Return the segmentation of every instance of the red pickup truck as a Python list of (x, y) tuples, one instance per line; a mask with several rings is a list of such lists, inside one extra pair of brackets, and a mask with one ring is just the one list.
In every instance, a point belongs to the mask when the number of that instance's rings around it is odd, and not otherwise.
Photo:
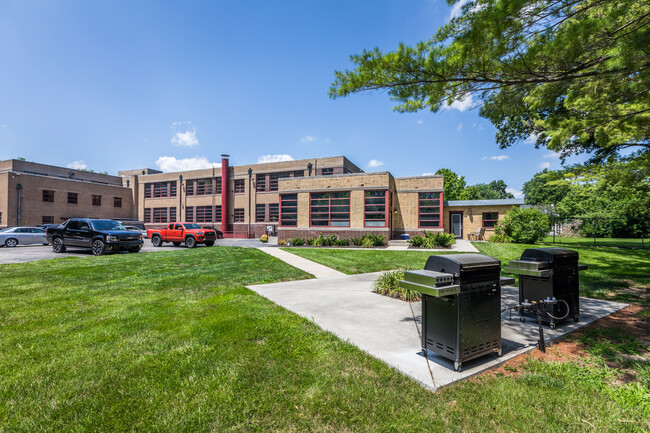
[(172, 242), (174, 246), (179, 246), (183, 241), (188, 248), (194, 248), (197, 244), (202, 243), (209, 247), (214, 245), (217, 235), (215, 231), (211, 229), (205, 229), (198, 225), (193, 223), (178, 222), (176, 223), (170, 223), (166, 228), (160, 229), (147, 229), (147, 237), (151, 239), (153, 246), (158, 247), (162, 246), (164, 242)]

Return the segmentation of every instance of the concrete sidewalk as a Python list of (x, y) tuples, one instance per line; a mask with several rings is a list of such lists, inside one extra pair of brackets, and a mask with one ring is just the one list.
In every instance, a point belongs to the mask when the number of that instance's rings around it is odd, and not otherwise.
[(298, 256), (282, 250), (278, 248), (259, 248), (260, 250), (289, 264), (312, 275), (317, 279), (338, 277), (346, 275), (345, 274), (307, 259)]
[[(421, 383), (425, 387), (435, 390), (459, 380), (471, 377), (521, 354), (535, 349), (538, 335), (537, 324), (530, 320), (523, 324), (515, 314), (510, 321), (508, 311), (502, 314), (502, 344), (503, 356), (487, 355), (464, 364), (461, 372), (454, 371), (453, 362), (432, 353), (426, 359), (422, 353), (419, 334), (421, 319), (421, 303), (409, 303), (372, 293), (372, 284), (380, 273), (375, 273), (346, 276), (339, 273), (334, 277), (250, 286), (248, 287), (277, 304), (313, 321), (323, 329), (331, 332)], [(546, 341), (559, 338), (576, 329), (623, 308), (625, 304), (591, 299), (580, 298), (580, 323), (569, 321), (560, 324), (557, 330), (544, 329)], [(506, 307), (518, 303), (518, 288), (505, 286), (502, 290), (502, 306)], [(274, 249), (263, 249), (267, 252), (282, 250)]]

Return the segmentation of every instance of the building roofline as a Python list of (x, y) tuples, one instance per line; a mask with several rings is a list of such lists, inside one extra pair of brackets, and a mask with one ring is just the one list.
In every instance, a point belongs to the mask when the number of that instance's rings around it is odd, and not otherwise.
[(511, 205), (524, 205), (524, 199), (495, 199), (493, 200), (460, 200), (444, 201), (443, 205), (447, 207), (462, 206), (488, 206)]

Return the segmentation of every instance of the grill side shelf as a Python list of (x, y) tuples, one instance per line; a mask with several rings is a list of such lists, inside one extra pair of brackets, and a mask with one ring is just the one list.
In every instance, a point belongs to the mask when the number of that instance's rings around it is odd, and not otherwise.
[(553, 270), (549, 269), (541, 270), (534, 270), (517, 268), (509, 267), (505, 267), (501, 270), (506, 273), (518, 275), (523, 275), (537, 277), (549, 277), (553, 275)]
[(439, 297), (455, 295), (460, 293), (460, 285), (450, 285), (439, 287), (433, 287), (402, 280), (400, 280), (399, 283), (400, 287), (407, 289), (416, 291), (430, 296)]

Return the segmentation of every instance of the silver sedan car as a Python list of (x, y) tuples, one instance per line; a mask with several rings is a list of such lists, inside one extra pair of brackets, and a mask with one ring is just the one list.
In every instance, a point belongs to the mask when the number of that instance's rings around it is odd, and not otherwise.
[(38, 244), (48, 245), (46, 237), (46, 230), (41, 228), (33, 227), (14, 227), (0, 230), (0, 246), (13, 247), (17, 245)]

